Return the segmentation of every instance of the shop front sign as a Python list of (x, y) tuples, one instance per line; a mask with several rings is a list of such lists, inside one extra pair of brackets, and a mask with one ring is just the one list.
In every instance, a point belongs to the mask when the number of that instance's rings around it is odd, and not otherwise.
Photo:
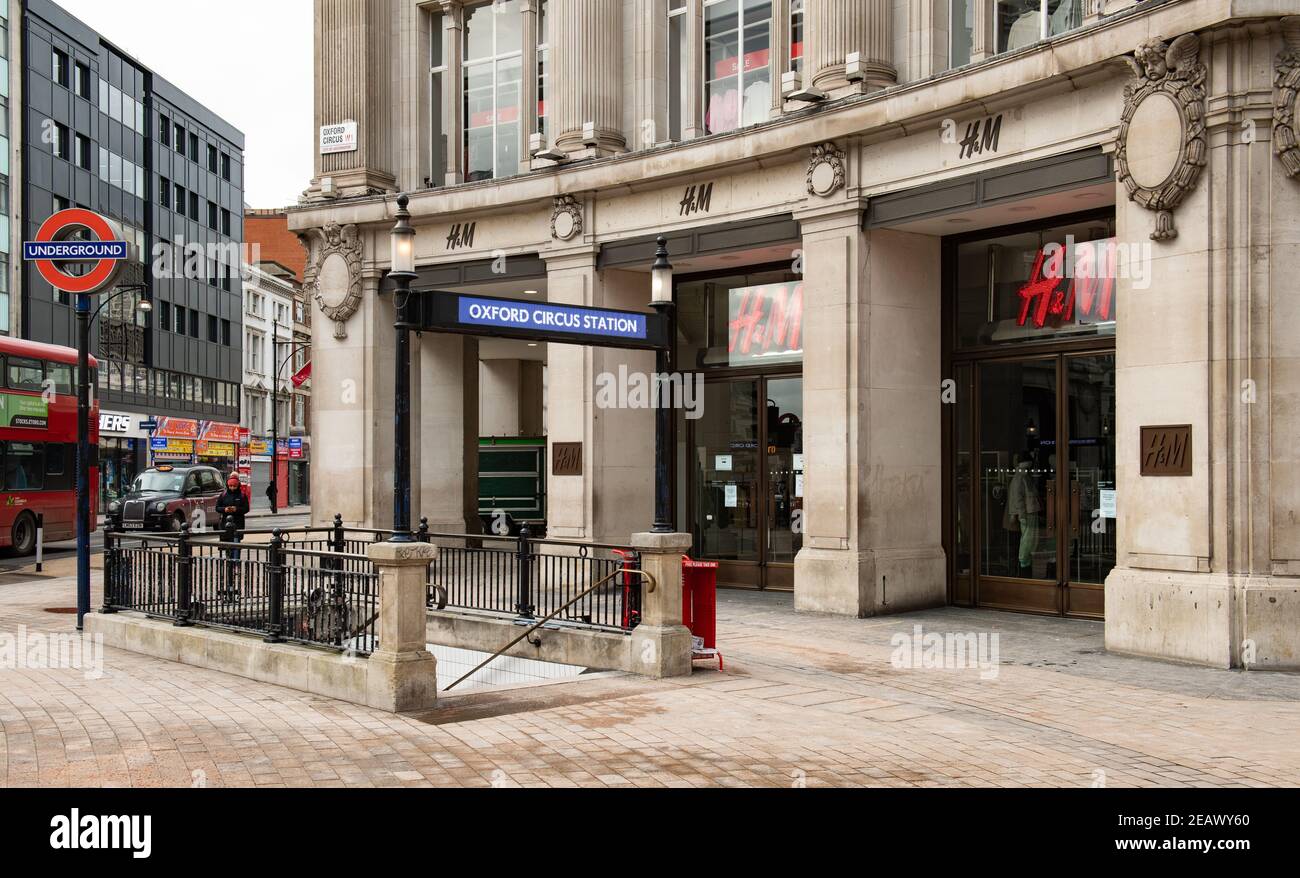
[(158, 426), (154, 433), (157, 437), (192, 440), (200, 438), (200, 425), (198, 420), (170, 417), (157, 417), (156, 421)]
[(769, 363), (799, 362), (802, 357), (801, 329), (803, 301), (802, 282), (795, 281), (751, 287), (736, 288), (729, 291), (729, 318), (728, 364), (733, 366)]
[(1176, 477), (1192, 475), (1192, 460), (1191, 453), (1192, 431), (1191, 425), (1162, 425), (1158, 426), (1142, 426), (1140, 436), (1140, 475), (1146, 477)]
[(424, 293), (423, 329), (429, 331), (452, 332), (529, 340), (643, 349), (665, 347), (667, 339), (666, 325), (662, 314), (523, 301), (513, 299), (480, 297), (443, 292)]
[(1110, 322), (1115, 319), (1115, 281), (1118, 269), (1116, 239), (1108, 238), (1100, 241), (1049, 244), (1038, 251), (1028, 280), (1018, 291), (1020, 303), (1017, 325), (1021, 327), (1031, 326), (1036, 329), (1057, 328), (1067, 325)]

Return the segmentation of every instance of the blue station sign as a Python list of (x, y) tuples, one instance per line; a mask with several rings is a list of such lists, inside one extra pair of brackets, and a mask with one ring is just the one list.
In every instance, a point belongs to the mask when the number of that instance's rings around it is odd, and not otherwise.
[(424, 330), (586, 345), (651, 349), (664, 346), (668, 334), (661, 314), (651, 313), (429, 291), (423, 294), (423, 318), (420, 326)]
[(34, 241), (24, 242), (23, 258), (28, 261), (43, 260), (92, 261), (109, 260), (125, 260), (129, 256), (127, 242), (118, 240), (100, 241), (87, 241), (66, 240), (62, 241)]

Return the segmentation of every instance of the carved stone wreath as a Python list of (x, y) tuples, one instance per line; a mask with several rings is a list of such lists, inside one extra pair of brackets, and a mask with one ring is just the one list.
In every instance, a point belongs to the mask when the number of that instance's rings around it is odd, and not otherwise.
[(807, 169), (807, 191), (811, 194), (823, 197), (828, 197), (845, 186), (845, 153), (833, 143), (828, 142), (811, 148)]
[(576, 198), (570, 194), (554, 197), (553, 209), (550, 222), (551, 237), (561, 240), (569, 240), (582, 233), (583, 221), (581, 208)]
[(313, 229), (299, 237), (308, 251), (308, 259), (304, 274), (304, 292), (315, 300), (322, 313), (334, 323), (334, 337), (340, 339), (347, 338), (346, 323), (357, 311), (362, 301), (362, 268), (363, 244), (357, 225), (341, 225), (330, 221), (323, 228)]
[(1273, 136), (1274, 149), (1279, 158), (1288, 177), (1297, 177), (1300, 173), (1300, 141), (1297, 137), (1297, 115), (1300, 96), (1300, 15), (1281, 19), (1284, 49), (1277, 57), (1274, 85)]
[(1124, 87), (1124, 107), (1119, 130), (1116, 157), (1118, 177), (1127, 190), (1129, 199), (1156, 213), (1156, 227), (1149, 237), (1157, 242), (1176, 238), (1173, 211), (1194, 188), (1206, 160), (1205, 92), (1206, 66), (1199, 61), (1200, 39), (1194, 32), (1178, 37), (1169, 45), (1160, 37), (1139, 44), (1132, 58), (1124, 57), (1136, 76)]

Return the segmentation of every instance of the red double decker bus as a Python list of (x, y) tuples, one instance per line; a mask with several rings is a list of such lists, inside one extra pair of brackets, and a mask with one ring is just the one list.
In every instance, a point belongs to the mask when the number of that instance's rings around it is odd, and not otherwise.
[[(75, 349), (0, 336), (0, 475), (0, 547), (10, 547), (18, 554), (29, 554), (35, 550), (37, 517), (42, 515), (45, 541), (65, 540), (75, 537), (76, 444), (77, 420), (76, 378), (77, 353)], [(91, 465), (89, 480), (92, 530), (96, 525), (95, 515), (97, 486), (98, 402), (93, 400), (90, 421)], [(92, 373), (98, 364), (91, 358)]]

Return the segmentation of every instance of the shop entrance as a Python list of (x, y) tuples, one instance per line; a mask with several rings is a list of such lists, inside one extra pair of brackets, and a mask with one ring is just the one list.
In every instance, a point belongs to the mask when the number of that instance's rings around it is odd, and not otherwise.
[(944, 413), (948, 424), (946, 545), (950, 564), (950, 597), (954, 604), (1094, 618), (1104, 617), (1104, 580), (1116, 561), (1115, 410), (1115, 273), (1113, 224), (1107, 213), (951, 239), (947, 247), (950, 385)]
[(1102, 618), (1105, 577), (1115, 563), (1115, 527), (1114, 352), (1060, 354), (979, 362), (961, 367), (962, 378), (969, 376), (974, 397), (974, 485), (965, 485), (959, 500), (969, 507), (974, 567), (974, 598), (979, 606)]
[(720, 561), (719, 581), (727, 585), (756, 588), (793, 589), (793, 560), (801, 544), (802, 490), (802, 377), (795, 375), (705, 379), (702, 416), (691, 424), (692, 473), (688, 494), (693, 498), (692, 525), (696, 553), (702, 558)]

